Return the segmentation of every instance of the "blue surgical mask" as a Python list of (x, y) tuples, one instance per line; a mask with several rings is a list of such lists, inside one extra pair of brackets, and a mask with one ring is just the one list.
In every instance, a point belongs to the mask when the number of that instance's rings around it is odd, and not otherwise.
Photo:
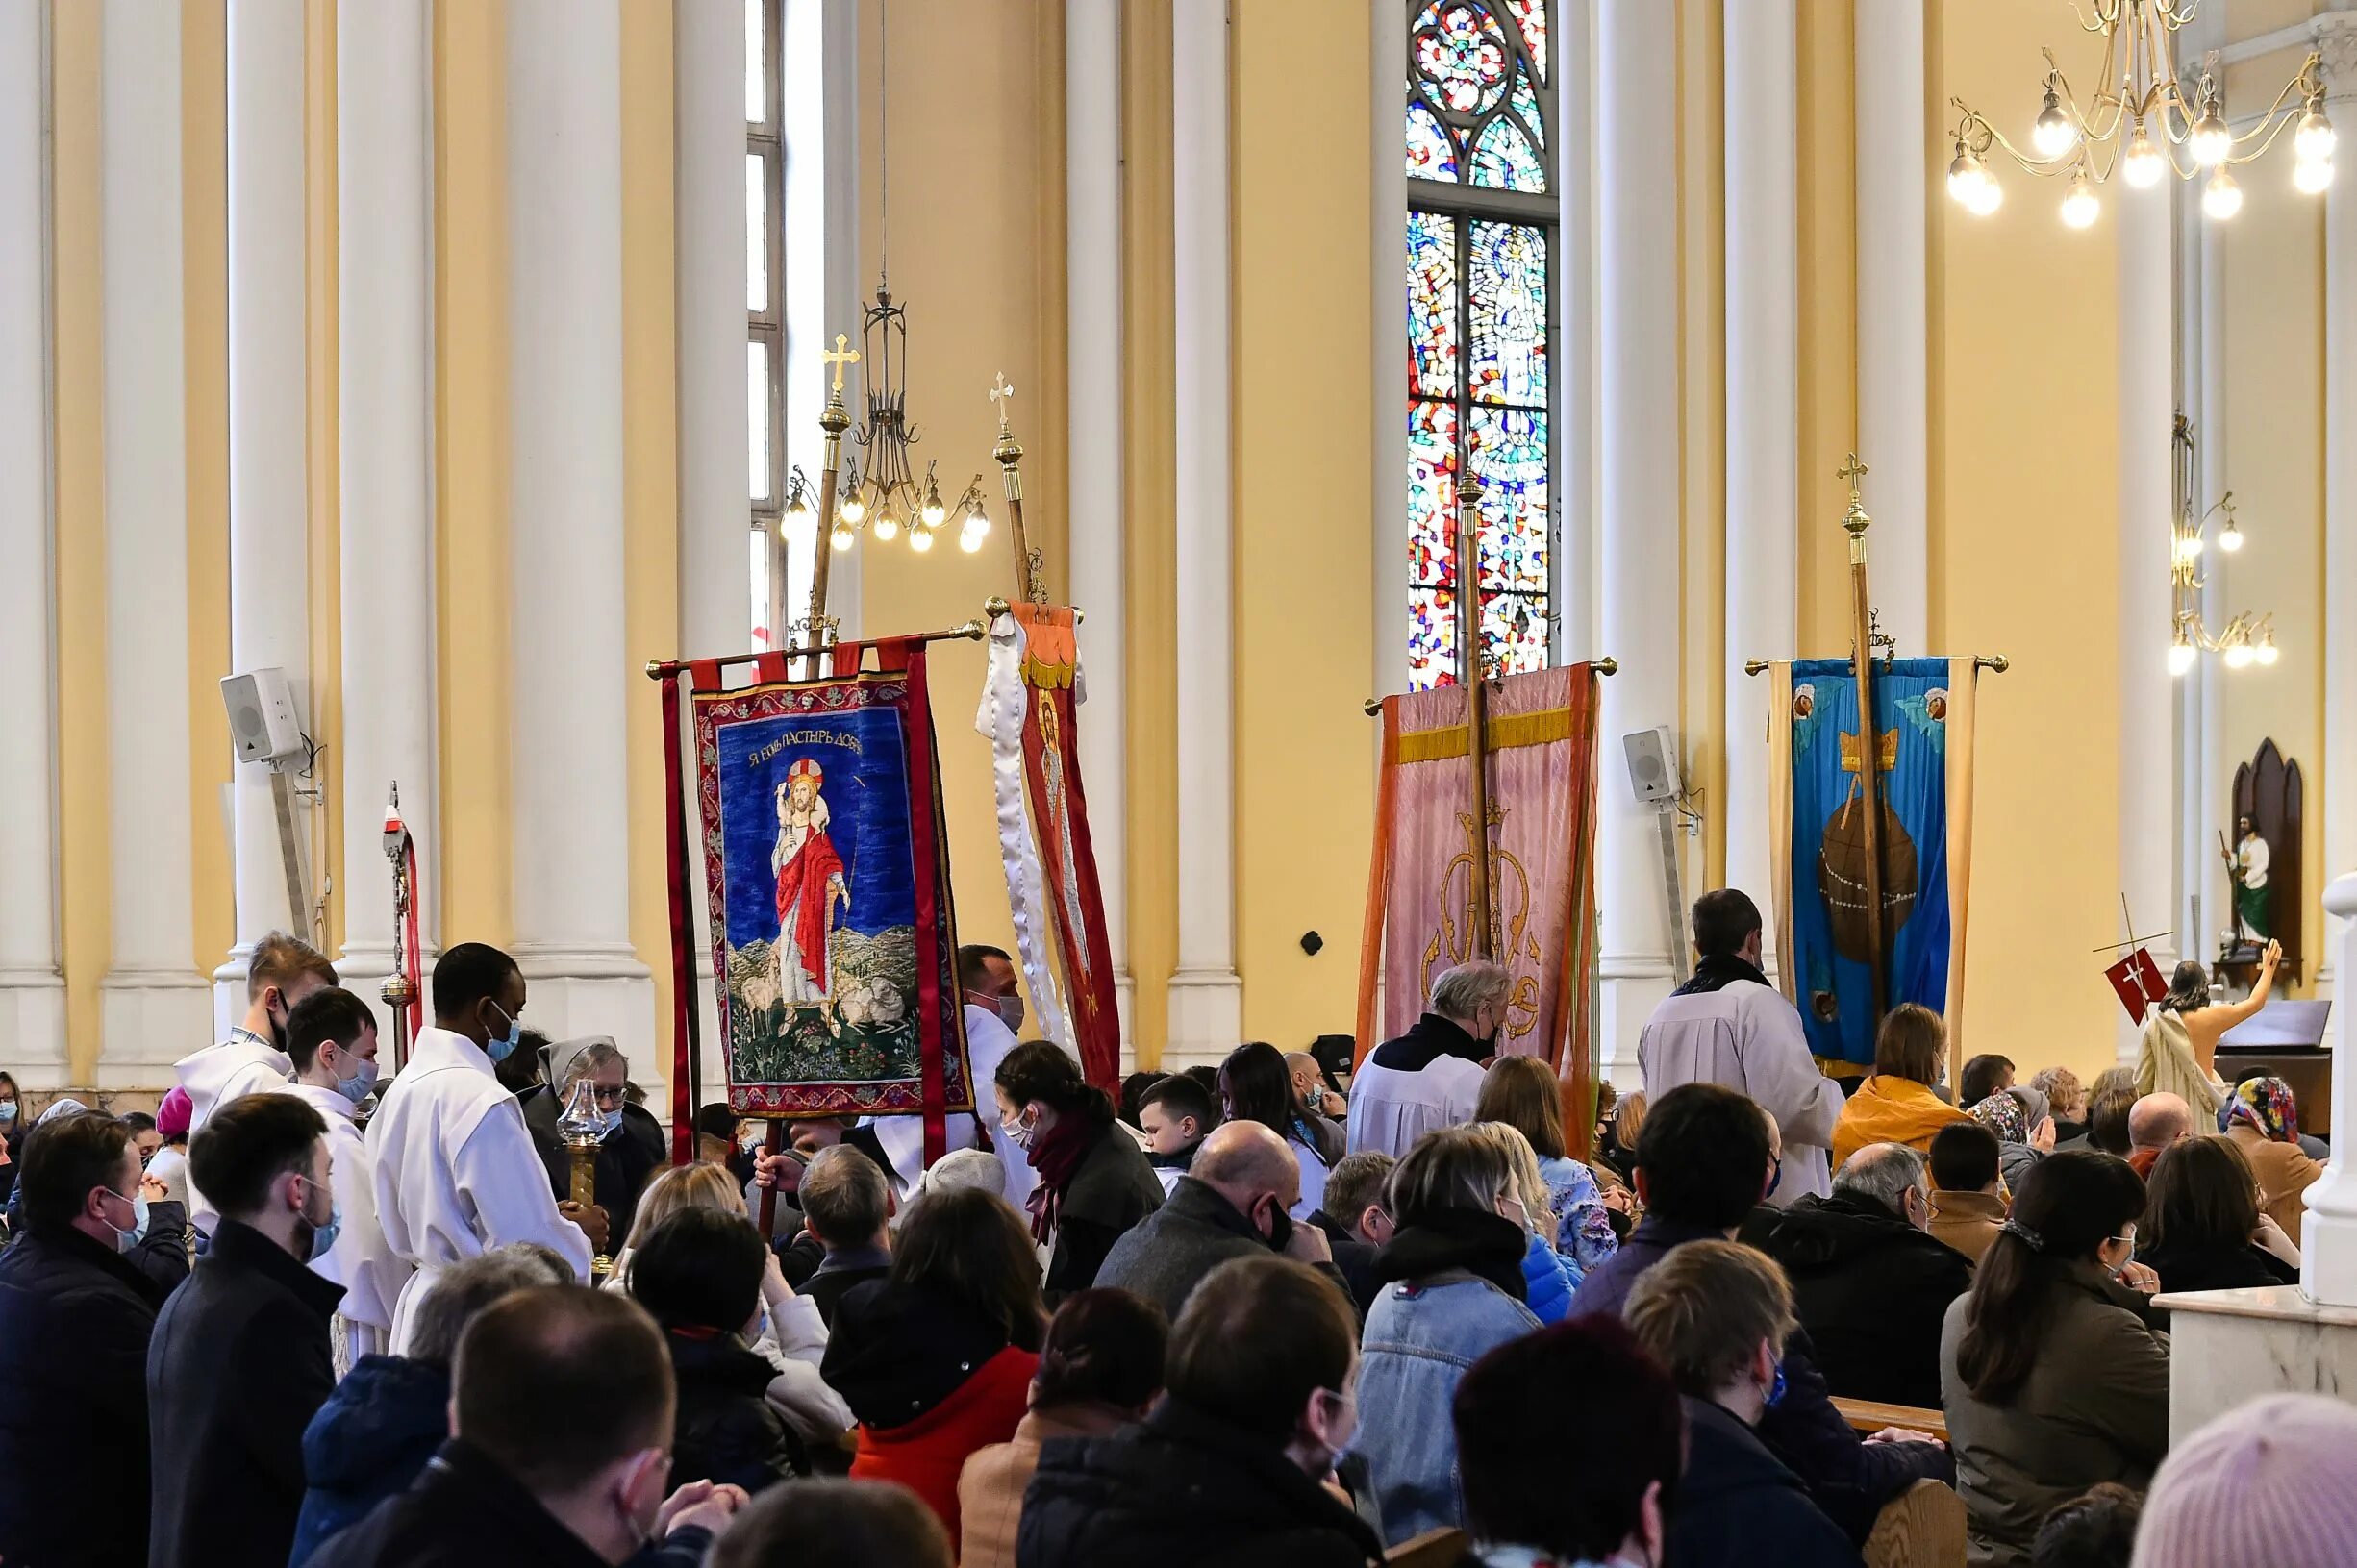
[(146, 1201), (142, 1195), (126, 1196), (108, 1189), (110, 1195), (130, 1205), (135, 1212), (135, 1226), (128, 1230), (113, 1226), (111, 1220), (105, 1222), (113, 1230), (118, 1254), (126, 1254), (138, 1246), (146, 1227), (148, 1218)]
[(371, 1060), (356, 1060), (354, 1064), (357, 1070), (349, 1076), (340, 1078), (337, 1084), (338, 1090), (356, 1106), (364, 1102), (373, 1090), (378, 1080), (378, 1064)]
[(598, 1134), (601, 1139), (611, 1136), (621, 1126), (621, 1110), (615, 1109), (600, 1112)]
[(332, 1203), (330, 1219), (325, 1225), (314, 1227), (309, 1261), (316, 1262), (329, 1255), (337, 1240), (340, 1230), (340, 1207)]
[(18, 1112), (17, 1101), (12, 1100), (0, 1103), (0, 1126), (15, 1120)]
[(1775, 1409), (1783, 1403), (1788, 1391), (1788, 1384), (1783, 1365), (1781, 1361), (1775, 1364), (1771, 1384), (1763, 1397), (1764, 1406), (1768, 1409)]
[(489, 1060), (495, 1064), (501, 1062), (515, 1050), (520, 1043), (521, 1031), (520, 1020), (495, 1003), (490, 1004), (508, 1019), (507, 1034), (487, 1041), (485, 1049)]

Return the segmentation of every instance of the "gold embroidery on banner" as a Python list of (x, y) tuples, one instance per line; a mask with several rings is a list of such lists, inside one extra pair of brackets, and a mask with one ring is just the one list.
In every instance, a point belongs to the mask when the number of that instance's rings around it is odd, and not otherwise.
[[(1436, 967), (1453, 967), (1472, 958), (1474, 922), (1482, 916), (1475, 905), (1472, 873), (1477, 841), (1472, 815), (1467, 811), (1455, 814), (1466, 842), (1444, 867), (1438, 927), (1423, 952), (1418, 979), (1419, 996), (1429, 999)], [(1512, 973), (1521, 959), (1538, 966), (1545, 960), (1531, 929), (1533, 914), (1529, 877), (1519, 859), (1495, 842), (1510, 809), (1492, 803), (1489, 809), (1490, 886), (1495, 913), (1502, 925), (1502, 952), (1498, 958)], [(1534, 973), (1513, 973), (1504, 1033), (1517, 1039), (1529, 1034), (1538, 1023), (1540, 983)], [(1462, 741), (1465, 726), (1456, 730)]]
[[(1567, 707), (1490, 718), (1487, 726), (1488, 751), (1492, 752), (1567, 740), (1571, 737), (1571, 710)], [(1395, 741), (1393, 760), (1406, 763), (1464, 758), (1468, 752), (1467, 725), (1461, 724), (1401, 733)]]
[[(1886, 730), (1878, 735), (1878, 772), (1890, 772), (1894, 769), (1897, 755), (1898, 737), (1895, 730)], [(1845, 733), (1840, 735), (1842, 770), (1853, 773), (1859, 771), (1860, 740), (1857, 733)]]

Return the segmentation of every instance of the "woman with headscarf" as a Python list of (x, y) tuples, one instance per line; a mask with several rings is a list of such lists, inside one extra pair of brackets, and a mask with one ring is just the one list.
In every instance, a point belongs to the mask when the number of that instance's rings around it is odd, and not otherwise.
[(2017, 1087), (1996, 1092), (1969, 1108), (1968, 1115), (1998, 1136), (2001, 1167), (2007, 1191), (2018, 1194), (2036, 1161), (2053, 1150), (2055, 1131), (2045, 1095), (2035, 1088)]
[(2222, 1133), (2244, 1153), (2258, 1182), (2261, 1210), (2280, 1226), (2295, 1246), (2302, 1244), (2303, 1193), (2322, 1173), (2324, 1166), (2306, 1153), (2299, 1144), (2296, 1104), (2291, 1086), (2280, 1077), (2264, 1076), (2247, 1079), (2236, 1085), (2217, 1114)]
[(2208, 973), (2198, 961), (2185, 960), (2173, 971), (2169, 991), (2153, 1008), (2143, 1033), (2134, 1086), (2140, 1096), (2168, 1091), (2182, 1096), (2199, 1118), (2219, 1113), (2228, 1089), (2216, 1072), (2215, 1059), (2219, 1040), (2226, 1032), (2256, 1013), (2267, 1003), (2281, 958), (2280, 943), (2269, 941), (2263, 955), (2258, 975), (2249, 997), (2239, 1003), (2211, 1003)]

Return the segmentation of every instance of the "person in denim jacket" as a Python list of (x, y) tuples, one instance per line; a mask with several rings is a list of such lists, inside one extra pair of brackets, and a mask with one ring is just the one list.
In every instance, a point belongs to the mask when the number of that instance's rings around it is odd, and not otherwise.
[(1375, 1261), (1382, 1288), (1368, 1313), (1363, 1339), (1358, 1453), (1365, 1458), (1387, 1544), (1395, 1545), (1425, 1531), (1461, 1525), (1462, 1507), (1451, 1406), (1464, 1371), (1490, 1350), (1542, 1327), (1525, 1302), (1523, 1261), (1529, 1226), (1511, 1163), (1498, 1146), (1470, 1127), (1435, 1131), (1420, 1139), (1392, 1174), (1389, 1206), (1397, 1229)]

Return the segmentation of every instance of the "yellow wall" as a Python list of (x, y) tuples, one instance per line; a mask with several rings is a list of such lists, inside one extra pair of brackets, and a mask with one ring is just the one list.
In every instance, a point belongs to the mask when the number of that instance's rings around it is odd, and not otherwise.
[[(2011, 673), (1982, 678), (1968, 947), (1966, 1050), (2002, 1050), (2021, 1062), (2063, 1062), (2085, 1075), (2113, 1061), (2116, 1004), (2086, 949), (2117, 928), (2118, 857), (2114, 816), (2120, 715), (2101, 694), (2118, 690), (2118, 568), (2116, 220), (2074, 232), (2056, 221), (2046, 190), (2014, 175), (2005, 206), (1986, 220), (1953, 214), (1937, 180), (1930, 247), (1932, 613), (1953, 651), (2010, 655)], [(1993, 112), (2016, 102), (2047, 41), (2077, 80), (2094, 70), (2082, 40), (2047, 0), (1941, 0), (1933, 12), (1929, 102), (1960, 96)], [(2166, 725), (2165, 712), (2135, 720)]]
[(229, 617), (221, 610), (229, 602), (226, 83), (226, 12), (219, 0), (182, 0), (183, 72), (184, 291), (186, 321), (188, 653), (188, 690), (190, 745), (194, 965), (208, 978), (235, 941), (234, 874), (223, 795), (236, 763), (218, 721), (218, 681), (231, 669)]
[(1847, 494), (1834, 473), (1857, 443), (1856, 356), (1854, 87), (1852, 8), (1841, 5), (1803, 5), (1797, 8), (1796, 70), (1797, 277), (1798, 281), (1797, 651), (1802, 657), (1841, 657), (1852, 644), (1845, 538), (1839, 528)]

